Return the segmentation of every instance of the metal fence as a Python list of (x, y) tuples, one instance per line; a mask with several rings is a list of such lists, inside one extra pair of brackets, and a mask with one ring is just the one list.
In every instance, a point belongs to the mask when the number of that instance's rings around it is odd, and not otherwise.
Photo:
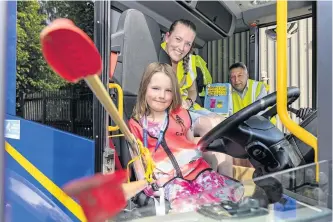
[(93, 93), (87, 88), (69, 87), (71, 88), (62, 89), (55, 91), (46, 91), (29, 94), (24, 95), (23, 102), (23, 118), (44, 124), (65, 131), (89, 138), (92, 138), (93, 134)]

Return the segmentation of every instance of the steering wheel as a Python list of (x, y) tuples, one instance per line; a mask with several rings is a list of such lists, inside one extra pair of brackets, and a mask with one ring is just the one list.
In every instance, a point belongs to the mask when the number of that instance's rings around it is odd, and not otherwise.
[[(260, 112), (265, 110), (270, 107), (270, 109), (261, 114), (261, 118), (268, 118), (273, 116), (277, 114), (276, 107), (276, 99), (277, 101), (276, 91), (258, 100), (234, 114), (229, 117), (220, 123), (201, 138), (198, 144), (203, 150), (212, 144), (215, 140), (220, 139), (230, 140), (230, 138), (235, 138), (235, 134), (241, 124), (248, 120), (250, 117), (254, 116)], [(239, 147), (235, 146), (229, 149), (225, 145), (223, 149), (228, 149), (223, 151), (222, 152), (237, 158), (247, 158), (247, 153), (243, 147)], [(296, 100), (297, 100), (300, 94), (299, 88), (295, 87), (288, 87), (287, 92), (288, 104), (292, 104)], [(242, 144), (249, 142), (247, 141), (243, 141)], [(219, 146), (221, 147), (221, 143)]]

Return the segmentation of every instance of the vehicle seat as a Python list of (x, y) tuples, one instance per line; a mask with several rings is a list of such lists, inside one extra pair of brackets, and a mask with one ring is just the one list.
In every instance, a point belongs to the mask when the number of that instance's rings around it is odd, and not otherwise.
[[(119, 53), (115, 71), (112, 80), (117, 83), (122, 87), (124, 98), (124, 119), (126, 122), (130, 119), (136, 100), (140, 83), (145, 67), (149, 64), (156, 61), (171, 64), (170, 58), (160, 46), (161, 42), (161, 31), (159, 26), (153, 19), (134, 9), (128, 9), (121, 14), (116, 32), (111, 35), (111, 51), (118, 51)], [(113, 139), (121, 163), (124, 169), (126, 167), (128, 162), (132, 159), (130, 155), (128, 144), (123, 137), (119, 137)], [(143, 202), (155, 204), (153, 200), (149, 201), (146, 196), (143, 196), (144, 200)], [(131, 180), (135, 180), (133, 172)]]
[[(118, 59), (112, 80), (117, 83), (122, 87), (124, 98), (124, 119), (127, 121), (131, 116), (136, 100), (140, 82), (145, 68), (149, 63), (158, 61), (158, 59), (160, 52), (160, 46), (161, 32), (158, 24), (149, 17), (137, 10), (133, 9), (130, 9), (123, 12), (120, 16), (117, 29), (115, 33), (111, 35), (111, 50), (119, 51)], [(128, 149), (117, 150), (121, 162), (124, 168), (130, 159), (130, 155)], [(116, 148), (123, 147), (124, 144), (115, 144)]]

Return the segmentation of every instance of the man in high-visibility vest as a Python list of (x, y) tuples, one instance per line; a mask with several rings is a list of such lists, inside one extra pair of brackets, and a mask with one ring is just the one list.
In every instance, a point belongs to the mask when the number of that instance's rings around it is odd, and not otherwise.
[(233, 113), (235, 113), (254, 102), (262, 98), (268, 94), (266, 85), (262, 82), (249, 79), (249, 75), (246, 67), (244, 63), (239, 62), (231, 65), (229, 68), (230, 76), (229, 74), (231, 84), (233, 88), (232, 91)]
[[(244, 63), (239, 62), (232, 64), (229, 68), (229, 72), (230, 82), (232, 86), (233, 113), (235, 113), (249, 105), (257, 100), (262, 98), (267, 95), (268, 91), (268, 85), (262, 82), (256, 81), (249, 78), (248, 70)], [(246, 167), (251, 167), (251, 163), (247, 160), (234, 158), (234, 165)], [(276, 118), (274, 117), (270, 119), (273, 124), (276, 124)]]

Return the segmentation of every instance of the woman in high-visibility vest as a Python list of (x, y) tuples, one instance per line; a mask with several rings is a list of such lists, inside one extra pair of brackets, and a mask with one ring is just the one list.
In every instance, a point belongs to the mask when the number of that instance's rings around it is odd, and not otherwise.
[[(177, 75), (179, 85), (183, 101), (183, 107), (189, 111), (193, 122), (195, 122), (201, 117), (206, 117), (205, 123), (200, 123), (201, 127), (195, 131), (201, 136), (202, 136), (216, 125), (223, 120), (220, 116), (202, 107), (195, 102), (198, 94), (195, 80), (197, 77), (196, 67), (203, 61), (201, 57), (193, 54), (192, 51), (193, 46), (196, 35), (196, 26), (190, 21), (181, 19), (174, 22), (165, 36), (165, 41), (161, 45), (161, 46), (169, 56), (171, 60), (173, 69)], [(207, 127), (203, 127), (204, 124)]]
[[(195, 102), (198, 94), (197, 90), (196, 81), (197, 76), (196, 67), (205, 64), (200, 56), (194, 55), (192, 51), (196, 34), (196, 27), (191, 21), (180, 19), (173, 22), (165, 36), (165, 40), (161, 45), (161, 46), (169, 56), (171, 60), (173, 69), (177, 75), (177, 77), (183, 102), (181, 106), (189, 111), (193, 124), (194, 133), (198, 136), (202, 136), (204, 135), (219, 123), (224, 120), (224, 117), (205, 109)], [(231, 157), (223, 154), (214, 154), (215, 157), (209, 157), (212, 161), (218, 162), (214, 167), (223, 166), (220, 163), (227, 161), (231, 163), (232, 159)], [(226, 175), (232, 175), (232, 168), (230, 167), (229, 169), (225, 168), (217, 171)], [(207, 153), (206, 155), (211, 155), (211, 153)], [(228, 166), (232, 164), (224, 164)]]

